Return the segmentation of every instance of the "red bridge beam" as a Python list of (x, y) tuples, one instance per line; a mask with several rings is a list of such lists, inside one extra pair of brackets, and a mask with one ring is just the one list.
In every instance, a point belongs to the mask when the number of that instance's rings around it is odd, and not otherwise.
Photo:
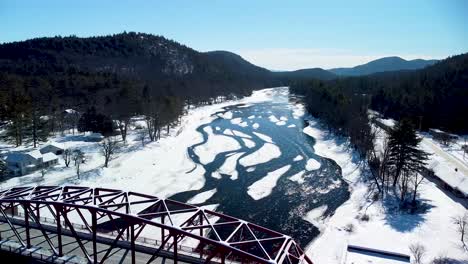
[[(147, 263), (150, 263), (168, 251), (173, 253), (175, 263), (185, 255), (194, 256), (197, 263), (214, 261), (224, 263), (226, 259), (237, 262), (268, 263), (313, 264), (296, 242), (290, 237), (277, 232), (231, 216), (168, 199), (163, 199), (150, 195), (113, 189), (76, 186), (38, 186), (34, 187), (16, 187), (0, 192), (0, 216), (9, 226), (23, 247), (31, 248), (30, 228), (39, 229), (54, 254), (58, 256), (63, 256), (62, 236), (64, 232), (75, 239), (85, 257), (92, 263), (103, 263), (115, 248), (128, 246), (131, 252), (132, 263), (135, 263), (135, 252), (143, 248), (135, 246), (138, 238), (147, 235), (160, 237), (161, 243), (150, 250), (145, 247), (145, 253), (151, 255)], [(50, 227), (45, 227), (41, 220), (43, 214), (55, 219), (56, 246), (45, 230), (50, 231)], [(96, 244), (96, 240), (105, 241), (109, 247), (103, 256), (99, 258)], [(178, 252), (178, 246), (183, 244), (197, 245), (191, 254), (186, 252)], [(26, 237), (24, 240), (14, 226), (19, 223), (26, 228)], [(93, 241), (92, 252), (88, 251), (82, 242), (85, 237)], [(117, 235), (112, 241), (100, 239), (111, 231), (117, 231)], [(76, 224), (83, 225), (84, 229), (76, 230)], [(20, 212), (24, 214), (24, 218), (18, 218)], [(190, 257), (183, 260), (190, 262)]]

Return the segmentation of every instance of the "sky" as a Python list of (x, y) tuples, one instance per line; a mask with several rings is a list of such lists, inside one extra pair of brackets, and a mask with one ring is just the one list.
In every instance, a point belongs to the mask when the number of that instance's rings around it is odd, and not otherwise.
[(274, 70), (291, 70), (316, 67), (327, 68), (355, 66), (384, 56), (399, 56), (406, 59), (423, 58), (443, 59), (448, 56), (468, 52), (468, 1), (462, 0), (390, 0), (320, 1), (306, 0), (302, 1), (248, 0), (192, 0), (148, 1), (132, 0), (125, 1), (113, 0), (55, 0), (0, 0), (0, 43), (18, 41), (37, 37), (74, 35), (82, 37), (113, 34), (128, 31), (142, 32), (165, 36), (200, 51), (225, 50), (237, 53), (254, 64)]

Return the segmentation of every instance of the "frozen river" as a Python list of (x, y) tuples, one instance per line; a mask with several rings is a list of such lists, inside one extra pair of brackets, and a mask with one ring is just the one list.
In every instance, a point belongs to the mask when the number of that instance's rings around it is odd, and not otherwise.
[(349, 198), (348, 187), (341, 174), (341, 169), (333, 160), (316, 155), (314, 151), (315, 139), (303, 133), (305, 123), (303, 115), (297, 114), (297, 103), (299, 99), (290, 96), (287, 88), (278, 88), (270, 91), (271, 100), (261, 103), (230, 105), (213, 114), (217, 117), (210, 122), (202, 125), (195, 129), (203, 136), (203, 141), (188, 147), (188, 153), (193, 162), (204, 168), (205, 185), (200, 189), (178, 193), (169, 198), (202, 205), (219, 204), (216, 210), (226, 214), (236, 216), (255, 223), (290, 235), (301, 242), (304, 246), (320, 233), (318, 228), (305, 219), (307, 213), (314, 209), (318, 210), (321, 217), (329, 216), (343, 203)]

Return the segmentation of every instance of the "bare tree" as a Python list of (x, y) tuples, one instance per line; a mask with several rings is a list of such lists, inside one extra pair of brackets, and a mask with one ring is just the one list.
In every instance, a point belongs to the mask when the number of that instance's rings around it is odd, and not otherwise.
[(71, 163), (72, 155), (72, 151), (69, 149), (65, 149), (62, 155), (63, 158), (65, 163), (66, 167), (69, 167), (70, 161)]
[(413, 172), (411, 179), (411, 181), (413, 189), (413, 192), (412, 203), (414, 207), (416, 204), (416, 199), (419, 185), (423, 182), (424, 178), (421, 174), (417, 172)]
[(462, 243), (464, 248), (468, 251), (468, 247), (465, 242), (465, 236), (468, 235), (468, 212), (466, 212), (462, 215), (458, 215), (452, 218), (453, 223), (456, 225), (457, 231), (460, 235), (460, 239)]
[(426, 248), (421, 244), (417, 243), (409, 245), (409, 249), (412, 255), (414, 260), (414, 264), (422, 264), (422, 261), (424, 256), (426, 252)]
[(73, 159), (76, 171), (78, 178), (80, 177), (80, 167), (84, 160), (84, 154), (81, 150), (77, 149), (73, 151)]
[(103, 155), (105, 159), (104, 167), (108, 167), (108, 164), (109, 162), (113, 157), (117, 150), (119, 146), (117, 141), (115, 139), (111, 138), (107, 138), (100, 144), (101, 148), (101, 152)]
[(129, 124), (130, 124), (131, 120), (130, 116), (123, 116), (118, 119), (117, 120), (117, 125), (121, 134), (121, 135), (123, 142), (126, 142), (127, 133)]
[(43, 179), (48, 171), (47, 168), (43, 167), (41, 169), (41, 176)]
[(145, 131), (141, 131), (139, 134), (139, 139), (141, 140), (142, 146), (143, 148), (145, 145), (146, 132)]

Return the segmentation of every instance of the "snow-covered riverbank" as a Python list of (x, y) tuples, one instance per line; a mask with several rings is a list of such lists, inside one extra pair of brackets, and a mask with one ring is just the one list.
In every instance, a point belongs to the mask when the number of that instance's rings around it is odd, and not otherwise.
[[(50, 185), (73, 184), (91, 186), (102, 186), (146, 193), (164, 197), (183, 191), (200, 189), (204, 183), (203, 175), (205, 171), (201, 166), (197, 166), (188, 156), (186, 149), (196, 143), (202, 141), (202, 135), (195, 130), (201, 125), (210, 122), (217, 117), (212, 114), (220, 111), (224, 107), (235, 104), (249, 104), (262, 102), (270, 99), (271, 88), (254, 92), (251, 96), (218, 104), (194, 108), (189, 111), (187, 115), (183, 116), (180, 125), (171, 129), (170, 133), (157, 142), (146, 144), (143, 148), (140, 138), (142, 131), (133, 130), (129, 132), (127, 144), (110, 164), (109, 168), (103, 168), (103, 160), (98, 143), (86, 142), (82, 135), (69, 135), (52, 137), (49, 142), (59, 142), (67, 148), (80, 148), (88, 156), (87, 163), (82, 166), (82, 175), (78, 178), (73, 167), (66, 168), (61, 158), (59, 161), (59, 165), (50, 170), (42, 177), (39, 171), (24, 176), (12, 178), (0, 184), (2, 189), (19, 185), (43, 184)], [(236, 148), (237, 142), (233, 141), (226, 141), (221, 137), (219, 141), (215, 139), (209, 143), (213, 145), (205, 154), (203, 149), (199, 149), (203, 155), (210, 159), (220, 147), (225, 148)], [(15, 148), (5, 142), (0, 142), (4, 153), (22, 150), (26, 147)]]
[[(410, 255), (409, 245), (417, 243), (422, 244), (427, 250), (423, 260), (427, 263), (437, 257), (446, 257), (460, 261), (455, 263), (468, 263), (468, 253), (461, 246), (460, 238), (452, 219), (467, 212), (463, 206), (450, 198), (433, 183), (425, 180), (420, 188), (420, 197), (428, 206), (427, 212), (415, 215), (402, 213), (381, 201), (374, 201), (369, 197), (368, 186), (363, 180), (360, 169), (354, 161), (352, 152), (346, 148), (346, 142), (330, 135), (322, 129), (316, 121), (311, 121), (309, 127), (304, 128), (304, 133), (313, 136), (317, 142), (314, 148), (317, 154), (333, 159), (339, 164), (343, 171), (343, 176), (350, 182), (351, 198), (344, 204), (336, 210), (334, 215), (328, 219), (322, 219), (320, 211), (324, 209), (318, 208), (308, 213), (308, 221), (321, 224), (321, 235), (314, 240), (307, 248), (308, 255), (317, 263), (345, 263), (347, 245), (352, 244), (372, 248), (402, 253)], [(380, 128), (376, 145), (380, 145), (386, 135)], [(364, 215), (368, 215), (369, 219), (365, 220)]]

